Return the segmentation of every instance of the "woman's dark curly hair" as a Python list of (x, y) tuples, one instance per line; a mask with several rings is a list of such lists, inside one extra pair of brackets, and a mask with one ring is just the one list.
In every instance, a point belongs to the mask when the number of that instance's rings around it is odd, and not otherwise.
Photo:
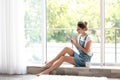
[(77, 23), (77, 26), (81, 28), (81, 29), (85, 29), (87, 31), (88, 30), (87, 26), (87, 22), (86, 21), (84, 22), (81, 21)]

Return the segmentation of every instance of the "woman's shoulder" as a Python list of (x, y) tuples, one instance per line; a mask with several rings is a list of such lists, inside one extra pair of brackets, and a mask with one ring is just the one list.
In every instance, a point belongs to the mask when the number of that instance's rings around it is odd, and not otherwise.
[(87, 36), (86, 40), (88, 40), (86, 41), (92, 40), (90, 35), (88, 33)]

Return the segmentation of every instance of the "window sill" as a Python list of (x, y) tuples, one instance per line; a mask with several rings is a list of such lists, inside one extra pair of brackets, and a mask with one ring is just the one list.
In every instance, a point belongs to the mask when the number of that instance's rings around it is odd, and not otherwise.
[[(70, 64), (66, 65), (62, 65), (58, 68), (51, 72), (50, 74), (57, 75), (69, 75), (84, 76), (99, 76), (97, 77), (102, 76), (100, 77), (105, 76), (109, 78), (120, 78), (120, 67), (118, 66), (93, 66), (93, 65), (88, 68), (86, 67), (75, 67), (72, 65), (68, 65)], [(26, 73), (31, 74), (35, 74), (39, 73), (44, 70), (46, 69), (41, 68), (41, 67), (40, 63), (39, 65), (36, 65), (28, 66), (27, 69), (28, 72)]]

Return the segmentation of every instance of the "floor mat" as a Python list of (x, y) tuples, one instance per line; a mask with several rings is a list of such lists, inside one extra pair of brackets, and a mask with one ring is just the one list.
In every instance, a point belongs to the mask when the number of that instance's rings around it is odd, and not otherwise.
[(109, 80), (105, 77), (93, 77), (79, 76), (74, 76), (60, 75), (42, 75), (38, 77), (37, 77), (31, 80)]

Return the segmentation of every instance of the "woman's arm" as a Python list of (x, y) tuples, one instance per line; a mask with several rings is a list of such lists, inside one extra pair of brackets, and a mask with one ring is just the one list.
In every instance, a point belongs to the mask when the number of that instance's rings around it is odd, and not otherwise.
[(88, 54), (90, 51), (91, 46), (92, 42), (91, 40), (87, 42), (85, 48), (82, 47), (82, 46), (78, 44), (77, 47), (85, 53)]
[(77, 39), (75, 39), (75, 43), (72, 39), (71, 42), (75, 47), (80, 49), (81, 50), (85, 53), (87, 53), (85, 54), (89, 53), (92, 43), (92, 41), (91, 40), (87, 42), (85, 48), (84, 48), (80, 45), (79, 44)]

